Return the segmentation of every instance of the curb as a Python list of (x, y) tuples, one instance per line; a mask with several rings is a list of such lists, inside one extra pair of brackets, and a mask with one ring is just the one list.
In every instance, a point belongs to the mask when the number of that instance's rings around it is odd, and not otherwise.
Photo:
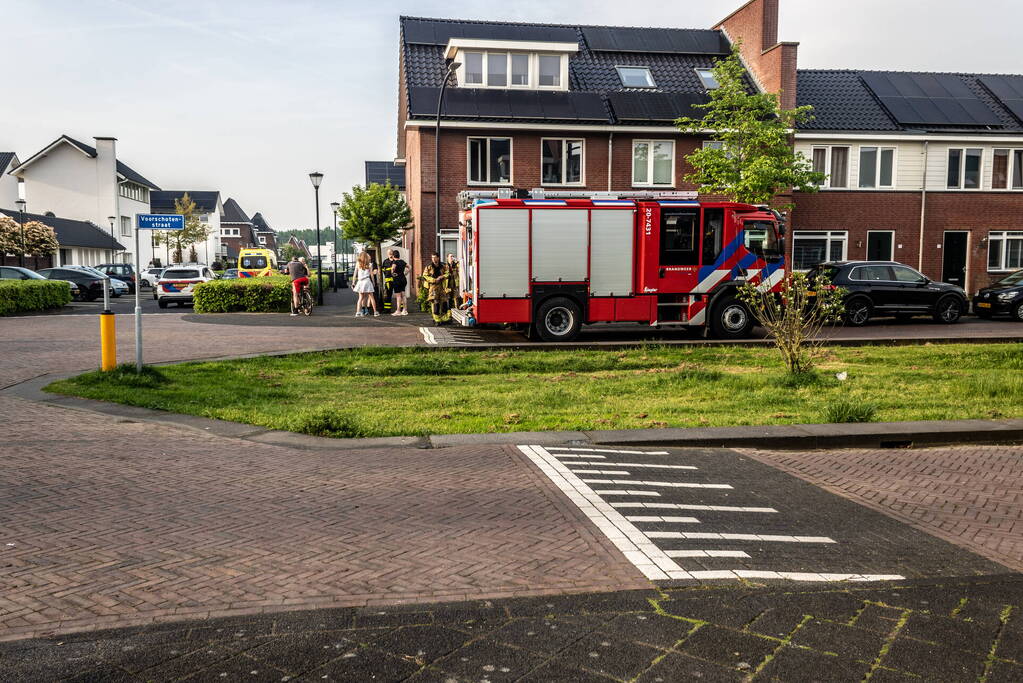
[(468, 445), (501, 445), (518, 444), (590, 446), (607, 445), (641, 447), (742, 448), (781, 450), (808, 450), (842, 448), (906, 448), (971, 444), (1023, 444), (1023, 419), (812, 424), (695, 428), (487, 433), (481, 434), (448, 434), (350, 439), (336, 439), (268, 429), (249, 424), (199, 417), (101, 401), (44, 393), (41, 388), (55, 381), (78, 373), (62, 375), (44, 375), (0, 389), (1, 394), (70, 409), (99, 413), (129, 421), (141, 421), (186, 428), (208, 434), (306, 450), (336, 450), (392, 448), (439, 449)]

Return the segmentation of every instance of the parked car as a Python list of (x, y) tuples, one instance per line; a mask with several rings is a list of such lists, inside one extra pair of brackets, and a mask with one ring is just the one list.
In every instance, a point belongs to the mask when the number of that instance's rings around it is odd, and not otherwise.
[(166, 269), (157, 284), (156, 297), (160, 308), (166, 308), (172, 301), (180, 306), (193, 301), (193, 287), (197, 284), (215, 279), (211, 270), (207, 266), (199, 265), (195, 266), (173, 266)]
[(933, 281), (909, 266), (895, 262), (883, 261), (824, 262), (809, 272), (810, 282), (822, 275), (835, 286), (844, 288), (845, 321), (848, 326), (863, 326), (870, 318), (893, 316), (900, 320), (919, 315), (930, 315), (938, 322), (955, 323), (968, 308), (968, 300), (964, 290), (952, 284)]
[[(28, 280), (29, 279), (49, 279), (36, 272), (26, 268), (9, 266), (0, 267), (0, 279)], [(80, 297), (80, 287), (74, 282), (68, 280), (66, 281), (70, 286), (72, 299)]]
[(1017, 321), (1023, 322), (1023, 270), (1019, 270), (980, 290), (973, 298), (973, 312), (981, 318), (990, 318), (997, 315), (1008, 315)]
[(160, 276), (165, 269), (163, 268), (148, 268), (140, 274), (141, 285), (145, 287), (155, 288), (157, 282)]
[(72, 282), (77, 285), (80, 291), (79, 296), (82, 300), (91, 301), (103, 296), (103, 292), (107, 281), (105, 277), (79, 269), (66, 267), (59, 267), (55, 268), (41, 269), (38, 273), (45, 278), (55, 280), (64, 280)]
[(221, 275), (221, 279), (239, 279), (238, 268), (230, 268), (225, 270)]
[(111, 263), (107, 264), (100, 264), (94, 268), (100, 272), (110, 277), (123, 281), (128, 287), (130, 293), (133, 293), (135, 288), (137, 279), (135, 269), (133, 264), (123, 263)]
[(132, 290), (127, 283), (117, 278), (110, 277), (111, 291), (111, 296), (117, 298), (128, 293)]

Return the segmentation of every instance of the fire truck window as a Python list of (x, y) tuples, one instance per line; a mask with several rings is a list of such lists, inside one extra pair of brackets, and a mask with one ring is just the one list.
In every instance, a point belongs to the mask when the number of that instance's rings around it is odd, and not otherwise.
[(662, 218), (660, 246), (660, 265), (699, 265), (698, 219), (700, 214), (696, 211), (672, 213), (662, 213)]
[(704, 210), (703, 247), (703, 265), (712, 265), (721, 253), (723, 246), (724, 216), (724, 209), (716, 208), (709, 208)]
[(746, 221), (744, 225), (744, 240), (747, 250), (759, 256), (768, 256), (777, 255), (779, 251), (774, 225), (766, 221)]

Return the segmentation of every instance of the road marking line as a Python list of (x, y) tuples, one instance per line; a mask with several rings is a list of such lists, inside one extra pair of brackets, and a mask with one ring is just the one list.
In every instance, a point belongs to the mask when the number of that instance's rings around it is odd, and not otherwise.
[(691, 571), (693, 578), (702, 579), (725, 579), (729, 578), (744, 579), (754, 578), (767, 579), (783, 579), (795, 581), (834, 582), (861, 582), (892, 581), (903, 580), (905, 576), (893, 574), (888, 575), (880, 574), (860, 574), (850, 573), (846, 574), (822, 573), (770, 571), (737, 569), (728, 570)]
[(650, 516), (626, 516), (626, 519), (632, 522), (656, 522), (679, 523), (700, 523), (700, 520), (694, 517), (672, 517)]
[(751, 557), (746, 552), (733, 550), (668, 550), (664, 552), (670, 557), (677, 558), (708, 557), (748, 558)]
[(748, 512), (755, 513), (778, 513), (776, 509), (768, 507), (719, 506), (711, 505), (687, 504), (661, 503), (623, 502), (610, 504), (616, 508), (635, 508), (668, 509), (694, 511)]
[[(549, 451), (555, 450), (560, 451), (595, 453), (629, 454), (652, 455), (668, 455), (669, 451), (653, 451), (649, 452), (630, 450), (599, 449), (591, 448), (559, 447), (544, 447)], [(557, 456), (557, 454), (551, 454)]]
[(732, 489), (732, 485), (722, 484), (704, 484), (688, 482), (668, 482), (646, 481), (616, 480), (607, 480), (585, 479), (581, 481), (586, 483), (609, 484), (620, 484), (650, 486), (677, 488), (696, 488), (719, 489)]
[(612, 470), (585, 470), (573, 469), (572, 472), (579, 474), (590, 474), (613, 475), (631, 476), (628, 471)]
[[(642, 468), (672, 469), (687, 470), (697, 470), (698, 468), (694, 466), (673, 465), (634, 463), (617, 463), (579, 461), (577, 462), (573, 461), (568, 464), (579, 465), (609, 465)], [(604, 456), (583, 456), (555, 455), (560, 459), (582, 457), (587, 457), (591, 458)]]
[(424, 338), (426, 343), (432, 345), (437, 345), (437, 342), (431, 330), (426, 327), (420, 327), (419, 329)]
[(657, 492), (647, 491), (608, 490), (593, 489), (594, 493), (602, 495), (617, 495), (640, 496), (653, 496), (658, 497), (661, 495)]
[(777, 535), (749, 534), (722, 533), (718, 532), (664, 532), (652, 531), (645, 534), (650, 538), (664, 538), (694, 540), (732, 540), (770, 542), (807, 543), (832, 544), (837, 543), (832, 539), (825, 537), (785, 536)]
[[(596, 459), (606, 460), (606, 456), (596, 455), (583, 455), (561, 454), (551, 454), (555, 457), (561, 459), (572, 459), (583, 458), (591, 460)], [(596, 464), (594, 463), (581, 463), (584, 464)]]
[[(541, 446), (520, 446), (519, 449), (562, 491), (570, 498), (644, 576), (649, 580), (688, 579), (692, 576), (653, 544), (646, 541), (643, 533), (606, 502), (594, 491), (577, 477), (563, 464)], [(635, 492), (644, 495), (657, 492)]]

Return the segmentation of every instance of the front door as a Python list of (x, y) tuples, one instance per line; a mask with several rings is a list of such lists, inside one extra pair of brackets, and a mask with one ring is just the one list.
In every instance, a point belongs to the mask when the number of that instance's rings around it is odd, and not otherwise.
[(969, 232), (965, 231), (945, 231), (944, 235), (942, 281), (965, 288), (966, 280), (967, 253)]
[(866, 259), (869, 261), (889, 261), (893, 259), (893, 237), (894, 233), (891, 231), (868, 231), (867, 238), (867, 252)]

